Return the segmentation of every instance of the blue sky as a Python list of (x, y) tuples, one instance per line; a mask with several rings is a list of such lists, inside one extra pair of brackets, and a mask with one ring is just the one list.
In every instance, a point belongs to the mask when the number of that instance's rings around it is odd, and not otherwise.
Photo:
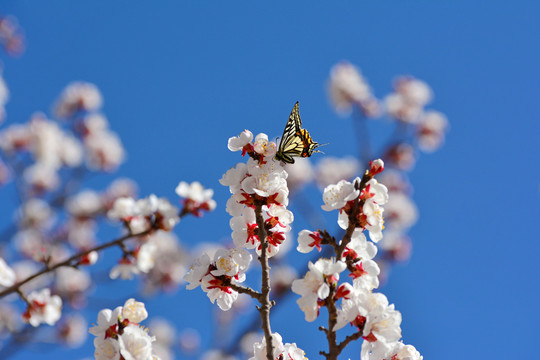
[[(527, 358), (536, 354), (540, 298), (538, 256), (540, 250), (538, 224), (539, 172), (537, 159), (540, 128), (536, 109), (540, 92), (538, 65), (540, 61), (538, 20), (540, 5), (531, 1), (470, 2), (458, 1), (344, 1), (330, 5), (322, 2), (276, 2), (272, 5), (244, 1), (225, 3), (118, 1), (114, 2), (28, 1), (5, 1), (0, 12), (17, 16), (27, 37), (27, 52), (17, 60), (4, 57), (4, 75), (12, 95), (7, 107), (8, 123), (26, 121), (35, 110), (47, 111), (62, 88), (74, 79), (97, 83), (105, 98), (104, 111), (128, 151), (128, 159), (117, 174), (137, 180), (143, 196), (153, 193), (175, 200), (174, 189), (180, 180), (199, 181), (216, 190), (217, 210), (202, 220), (185, 219), (176, 231), (190, 247), (204, 241), (222, 241), (231, 233), (224, 207), (229, 191), (217, 182), (224, 172), (241, 159), (226, 149), (227, 139), (246, 128), (279, 137), (292, 105), (299, 99), (303, 122), (317, 141), (331, 143), (323, 149), (327, 155), (340, 156), (356, 152), (350, 122), (335, 115), (326, 98), (325, 85), (331, 65), (346, 59), (360, 67), (379, 98), (390, 92), (392, 78), (406, 73), (427, 81), (436, 93), (431, 107), (447, 114), (451, 128), (444, 147), (434, 155), (422, 155), (410, 177), (415, 189), (414, 198), (420, 210), (420, 220), (410, 233), (415, 242), (413, 256), (408, 264), (396, 267), (383, 291), (403, 314), (403, 339), (421, 351), (427, 359)], [(151, 315), (170, 316), (179, 328), (196, 327), (210, 334), (209, 303), (200, 291), (182, 291), (156, 298), (147, 304)], [(273, 327), (289, 342), (297, 342), (311, 358), (318, 358), (319, 345), (324, 339), (313, 324), (306, 325), (293, 299), (276, 311)], [(93, 354), (91, 343), (76, 352), (50, 346), (41, 359), (75, 359)], [(106, 176), (92, 179), (87, 186), (101, 188), (113, 178)], [(13, 359), (27, 359), (39, 356), (29, 348), (19, 352)], [(359, 346), (349, 348), (342, 358), (359, 359)], [(107, 306), (120, 305), (123, 298), (120, 290)], [(100, 289), (93, 295), (107, 304), (108, 293)], [(126, 294), (137, 283), (121, 285)], [(311, 198), (313, 204), (321, 203), (320, 197)]]

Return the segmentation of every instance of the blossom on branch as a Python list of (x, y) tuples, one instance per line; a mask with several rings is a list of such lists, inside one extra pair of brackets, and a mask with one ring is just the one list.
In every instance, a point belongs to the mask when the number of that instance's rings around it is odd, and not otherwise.
[(190, 213), (196, 216), (202, 216), (201, 211), (213, 211), (216, 206), (216, 202), (212, 198), (214, 193), (212, 189), (206, 189), (198, 182), (194, 182), (190, 184), (182, 181), (178, 185), (175, 191), (177, 195), (183, 198), (184, 208), (181, 213)]
[(133, 299), (128, 299), (123, 307), (118, 307), (113, 310), (107, 309), (101, 310), (98, 316), (98, 324), (89, 329), (89, 332), (95, 336), (94, 342), (95, 350), (95, 358), (99, 360), (119, 359), (132, 360), (151, 360), (157, 358), (153, 354), (153, 344), (155, 337), (149, 335), (148, 330), (140, 326), (138, 322), (143, 321), (148, 316), (144, 304)]
[[(290, 344), (290, 343), (283, 344), (281, 335), (277, 333), (272, 333), (273, 359), (278, 360), (284, 359), (291, 360), (306, 360), (305, 354), (303, 350), (298, 348), (295, 343)], [(254, 343), (253, 348), (254, 356), (247, 360), (267, 360), (266, 347), (266, 341), (264, 335), (261, 341)]]
[(203, 291), (206, 292), (212, 303), (216, 302), (222, 311), (229, 310), (234, 302), (238, 297), (238, 292), (229, 285), (243, 282), (246, 278), (245, 274), (252, 259), (251, 254), (243, 249), (219, 249), (214, 255), (213, 260), (205, 253), (193, 264), (184, 278), (188, 283), (186, 289), (194, 289), (200, 285)]
[(27, 309), (23, 315), (23, 320), (35, 327), (36, 327), (43, 323), (50, 325), (54, 325), (61, 317), (62, 300), (58, 295), (51, 296), (50, 289), (46, 288), (39, 291), (33, 291), (27, 296), (28, 304)]
[(300, 308), (305, 314), (306, 321), (311, 322), (315, 320), (319, 314), (320, 302), (328, 297), (330, 293), (330, 286), (334, 286), (339, 279), (339, 274), (346, 268), (346, 264), (341, 261), (336, 261), (333, 259), (320, 259), (314, 264), (310, 261), (308, 265), (309, 269), (304, 278), (293, 281), (292, 286), (292, 291), (302, 296), (297, 302)]

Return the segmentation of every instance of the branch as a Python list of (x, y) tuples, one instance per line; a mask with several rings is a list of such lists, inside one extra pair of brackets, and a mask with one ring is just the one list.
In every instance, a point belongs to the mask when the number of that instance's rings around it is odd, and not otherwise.
[(329, 315), (328, 322), (328, 329), (324, 331), (326, 335), (328, 341), (329, 347), (329, 352), (322, 354), (329, 360), (337, 360), (337, 357), (341, 351), (337, 344), (335, 327), (337, 323), (337, 311), (335, 302), (334, 297), (336, 289), (335, 285), (330, 285), (330, 293), (325, 301), (325, 306), (327, 307)]
[(362, 337), (362, 331), (359, 331), (351, 335), (348, 335), (338, 346), (338, 350), (339, 350), (338, 354), (351, 342), (356, 340)]
[(263, 294), (256, 291), (248, 287), (241, 286), (237, 284), (231, 283), (227, 285), (239, 293), (241, 293), (246, 294), (262, 303), (263, 299)]
[(20, 292), (21, 286), (40, 276), (53, 271), (61, 267), (75, 267), (79, 264), (80, 258), (94, 251), (98, 252), (104, 249), (122, 244), (125, 241), (133, 237), (137, 237), (147, 235), (156, 230), (152, 227), (144, 231), (136, 234), (129, 233), (121, 237), (106, 243), (87, 250), (76, 254), (66, 260), (52, 266), (48, 266), (25, 279), (7, 288), (0, 292), (0, 298), (1, 298), (13, 292)]
[(270, 279), (267, 249), (268, 248), (267, 235), (262, 214), (262, 205), (261, 201), (255, 200), (255, 210), (256, 220), (258, 227), (258, 236), (261, 243), (261, 254), (258, 260), (261, 262), (262, 278), (261, 297), (259, 301), (261, 305), (258, 309), (260, 313), (262, 322), (261, 328), (263, 329), (265, 335), (266, 345), (266, 355), (268, 360), (274, 360), (273, 357), (272, 331), (271, 330), (269, 316), (272, 305), (269, 298), (269, 294), (271, 289), (270, 283)]

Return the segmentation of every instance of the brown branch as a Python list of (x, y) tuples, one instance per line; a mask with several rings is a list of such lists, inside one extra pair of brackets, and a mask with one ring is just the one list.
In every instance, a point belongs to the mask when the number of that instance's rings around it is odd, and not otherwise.
[(329, 352), (322, 354), (329, 360), (337, 360), (337, 357), (341, 351), (337, 344), (335, 327), (337, 323), (337, 310), (334, 297), (336, 289), (335, 285), (330, 285), (330, 293), (325, 301), (325, 305), (328, 310), (328, 329), (325, 329), (324, 331), (326, 335), (329, 346)]
[(262, 293), (260, 293), (248, 287), (241, 286), (237, 284), (231, 283), (227, 285), (239, 293), (241, 293), (246, 294), (262, 303)]
[(356, 340), (362, 337), (362, 331), (359, 331), (351, 335), (348, 335), (338, 346), (338, 350), (339, 350), (338, 354), (351, 342)]
[(269, 316), (272, 305), (269, 298), (269, 294), (271, 290), (268, 257), (267, 251), (268, 247), (267, 235), (262, 214), (262, 202), (256, 199), (255, 204), (255, 210), (256, 220), (258, 227), (258, 236), (261, 243), (261, 254), (259, 257), (259, 261), (261, 262), (262, 278), (261, 297), (259, 301), (261, 305), (258, 309), (260, 313), (262, 322), (261, 328), (264, 332), (266, 343), (266, 352), (267, 360), (273, 360), (273, 353), (272, 334)]
[(144, 231), (136, 234), (129, 233), (121, 237), (106, 243), (87, 250), (76, 254), (66, 260), (52, 266), (48, 266), (23, 280), (7, 288), (0, 292), (0, 298), (1, 298), (13, 292), (19, 292), (22, 285), (27, 283), (40, 276), (53, 271), (61, 267), (76, 267), (82, 257), (94, 251), (100, 251), (104, 249), (122, 244), (125, 241), (133, 237), (137, 237), (147, 235), (156, 230), (152, 227)]

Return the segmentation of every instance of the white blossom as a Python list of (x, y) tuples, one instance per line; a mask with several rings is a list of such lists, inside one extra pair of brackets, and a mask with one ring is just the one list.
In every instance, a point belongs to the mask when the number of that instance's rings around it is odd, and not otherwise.
[(94, 353), (95, 360), (120, 360), (120, 349), (119, 344), (117, 340), (112, 338), (103, 338), (99, 337), (94, 339), (95, 352)]
[(360, 190), (355, 189), (354, 183), (359, 180), (357, 177), (352, 183), (345, 180), (341, 180), (335, 185), (330, 185), (325, 188), (323, 194), (323, 200), (325, 204), (321, 206), (323, 210), (328, 211), (339, 209), (345, 206), (347, 202), (353, 200), (359, 196)]
[(136, 263), (132, 261), (125, 258), (122, 258), (118, 264), (112, 268), (109, 274), (111, 279), (115, 279), (119, 277), (124, 280), (133, 278), (133, 275), (137, 275), (141, 272)]
[(444, 143), (444, 137), (448, 127), (448, 121), (445, 115), (436, 111), (426, 111), (421, 116), (419, 120), (417, 131), (418, 145), (423, 151), (432, 152), (438, 149)]
[(103, 101), (101, 94), (96, 86), (93, 84), (85, 82), (72, 82), (64, 89), (56, 103), (55, 108), (55, 115), (61, 118), (69, 118), (79, 111), (95, 111), (101, 108)]
[(88, 329), (87, 322), (83, 316), (79, 314), (74, 314), (63, 318), (63, 320), (59, 327), (57, 334), (61, 341), (71, 347), (74, 348), (78, 347), (84, 343), (87, 337)]
[(189, 290), (193, 289), (199, 286), (204, 276), (209, 272), (209, 268), (211, 263), (210, 257), (205, 252), (191, 265), (190, 269), (184, 278), (188, 283), (185, 287)]
[(125, 303), (122, 309), (122, 317), (128, 320), (133, 323), (139, 323), (147, 318), (148, 316), (144, 303), (136, 301), (132, 297), (125, 302)]
[(229, 150), (233, 151), (238, 151), (242, 150), (244, 146), (250, 143), (253, 139), (253, 134), (247, 129), (240, 133), (239, 136), (229, 138), (228, 142), (228, 146)]
[(62, 300), (58, 295), (51, 296), (50, 289), (46, 288), (39, 291), (32, 291), (27, 297), (29, 304), (27, 309), (22, 318), (27, 322), (36, 327), (43, 323), (50, 325), (54, 325), (61, 317)]
[(341, 113), (350, 113), (353, 105), (358, 105), (364, 112), (368, 116), (376, 116), (378, 112), (378, 105), (367, 82), (363, 77), (358, 69), (353, 65), (347, 62), (341, 62), (332, 67), (328, 87), (329, 96), (336, 110)]
[(86, 158), (87, 165), (90, 169), (102, 171), (110, 171), (114, 170), (124, 161), (125, 155), (125, 151), (119, 137), (114, 133), (110, 131), (102, 131), (100, 132), (87, 134), (89, 135), (84, 138), (84, 145), (86, 152), (87, 160)]
[(346, 267), (345, 263), (331, 259), (320, 259), (314, 264), (310, 261), (308, 265), (309, 269), (303, 279), (293, 281), (292, 286), (292, 291), (302, 296), (297, 302), (300, 308), (305, 314), (306, 321), (310, 322), (315, 320), (318, 315), (318, 299), (323, 300), (327, 298), (330, 292), (329, 282), (331, 284), (339, 280), (339, 275)]
[(320, 253), (321, 249), (321, 241), (322, 239), (319, 232), (314, 232), (307, 230), (303, 230), (299, 232), (298, 240), (299, 246), (298, 244), (297, 250), (302, 253), (310, 253), (315, 247)]
[(105, 338), (107, 330), (112, 326), (118, 323), (119, 319), (121, 319), (122, 307), (120, 306), (112, 310), (108, 309), (104, 309), (99, 312), (97, 320), (97, 325), (95, 325), (89, 329), (90, 333), (98, 338)]
[(0, 286), (8, 287), (14, 285), (16, 279), (16, 275), (13, 269), (7, 265), (7, 264), (4, 259), (0, 257)]
[(269, 141), (268, 140), (268, 136), (265, 134), (261, 133), (256, 136), (254, 143), (254, 151), (266, 157), (270, 157), (274, 155), (276, 153), (277, 147), (275, 142)]
[(118, 337), (120, 353), (125, 360), (153, 360), (152, 351), (152, 342), (156, 339), (149, 335), (147, 331), (138, 326), (132, 325), (128, 325)]
[(101, 210), (103, 206), (102, 200), (98, 193), (92, 190), (84, 190), (69, 198), (66, 203), (66, 207), (68, 211), (72, 216), (77, 217), (91, 217), (97, 215)]
[(61, 294), (66, 295), (83, 292), (89, 288), (91, 284), (91, 279), (89, 274), (82, 270), (74, 268), (66, 267), (59, 268), (56, 273), (55, 286), (56, 291)]

